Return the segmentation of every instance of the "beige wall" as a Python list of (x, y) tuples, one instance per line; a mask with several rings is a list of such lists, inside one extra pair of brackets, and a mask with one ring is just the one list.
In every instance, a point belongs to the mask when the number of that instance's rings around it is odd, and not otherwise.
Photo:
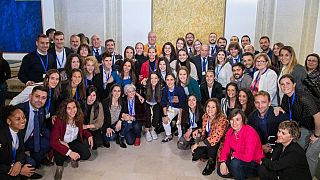
[(158, 38), (157, 42), (161, 45), (168, 41), (172, 42), (175, 46), (176, 39), (179, 37), (185, 37), (185, 34), (189, 32), (193, 32), (198, 40), (199, 39), (204, 43), (208, 43), (208, 37), (211, 32), (216, 32), (219, 37), (224, 35), (225, 12), (225, 8), (226, 0), (202, 0), (198, 1), (190, 0), (153, 0), (152, 3), (153, 14), (152, 15), (152, 30), (156, 33)]

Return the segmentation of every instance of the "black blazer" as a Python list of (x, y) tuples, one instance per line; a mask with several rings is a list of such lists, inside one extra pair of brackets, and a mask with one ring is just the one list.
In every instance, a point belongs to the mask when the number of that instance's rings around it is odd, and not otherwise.
[(215, 98), (219, 99), (220, 102), (223, 96), (222, 87), (222, 86), (219, 82), (215, 81), (214, 82), (212, 89), (211, 97), (209, 96), (209, 92), (207, 87), (207, 83), (205, 82), (204, 82), (200, 85), (201, 97), (201, 104), (204, 105), (207, 100), (211, 98)]
[[(38, 113), (39, 118), (40, 132), (40, 134), (44, 136), (47, 135), (47, 129), (48, 131), (46, 124), (45, 119), (45, 110), (43, 107), (39, 109), (39, 115)], [(21, 109), (24, 113), (27, 121), (26, 122), (25, 128), (22, 130), (20, 132), (24, 138), (28, 125), (29, 121), (29, 111), (30, 113), (29, 101), (22, 103), (16, 105), (21, 108)]]
[[(55, 48), (51, 48), (50, 50), (49, 48), (49, 52), (53, 55), (55, 62), (54, 60), (55, 63), (56, 68), (57, 66), (56, 57), (56, 53)], [(68, 55), (72, 53), (72, 50), (70, 48), (66, 47), (64, 47), (66, 53), (66, 57), (67, 59)], [(65, 61), (68, 59), (63, 60)]]
[(108, 83), (105, 89), (104, 90), (103, 75), (102, 65), (100, 68), (100, 73), (96, 74), (93, 78), (93, 85), (97, 88), (98, 92), (98, 97), (101, 103), (105, 98), (107, 98), (110, 92), (110, 90), (111, 86), (115, 83), (114, 82)]
[[(146, 119), (145, 114), (146, 110), (146, 106), (145, 103), (141, 103), (138, 97), (136, 95), (135, 100), (135, 109), (134, 107), (135, 111), (135, 119), (138, 121), (144, 122)], [(123, 112), (127, 114), (129, 114), (128, 103), (126, 95), (123, 99)]]
[[(0, 130), (0, 175), (0, 179), (6, 180), (7, 179), (19, 179), (19, 176), (15, 177), (9, 176), (8, 173), (10, 171), (12, 162), (12, 137), (8, 126), (4, 127), (3, 126)], [(19, 141), (19, 147), (17, 150), (16, 158), (16, 162), (21, 162), (21, 164), (25, 164), (24, 144), (24, 137), (19, 131), (18, 135)]]
[[(202, 63), (202, 58), (199, 54), (198, 56), (194, 56), (192, 59), (192, 61), (195, 65), (196, 67), (199, 80), (198, 79), (198, 84), (200, 84), (205, 80), (203, 75), (202, 74), (202, 68), (201, 61)], [(215, 64), (213, 57), (209, 57), (208, 55), (207, 59), (208, 61), (208, 69), (211, 68), (213, 68), (214, 70)]]
[(281, 180), (310, 180), (312, 179), (309, 168), (304, 149), (296, 142), (291, 142), (284, 150), (282, 153), (283, 146), (284, 145), (280, 144), (277, 146), (275, 148), (272, 155), (272, 160), (265, 158), (262, 159), (262, 166), (265, 166), (265, 168), (271, 171), (276, 171), (277, 177), (278, 175)]
[[(183, 108), (182, 112), (181, 121), (182, 132), (184, 135), (189, 128), (190, 128), (189, 109), (188, 106), (187, 108)], [(197, 124), (197, 128), (196, 129), (202, 128), (202, 117), (204, 113), (202, 108), (200, 104), (197, 108), (198, 108), (196, 113), (195, 116), (196, 116), (195, 121), (196, 121), (195, 123)]]

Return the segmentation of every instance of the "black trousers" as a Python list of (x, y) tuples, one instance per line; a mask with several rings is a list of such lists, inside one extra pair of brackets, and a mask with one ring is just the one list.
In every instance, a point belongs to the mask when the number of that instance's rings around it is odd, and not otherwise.
[(216, 159), (217, 154), (220, 144), (220, 142), (218, 143), (214, 146), (201, 146), (195, 149), (194, 153), (191, 155), (194, 157), (192, 158), (197, 160), (201, 158), (202, 159), (208, 159), (210, 158), (214, 160)]
[(260, 180), (275, 180), (279, 179), (277, 178), (277, 174), (276, 171), (274, 171), (267, 169), (264, 165), (260, 165), (258, 171), (259, 176)]
[[(162, 114), (161, 116), (162, 110), (161, 106), (158, 102), (156, 105), (152, 106), (147, 103), (146, 104), (146, 121), (145, 126), (146, 128), (150, 128), (152, 126), (156, 129), (158, 129), (161, 125), (162, 127)], [(152, 110), (152, 114), (151, 112)]]
[[(88, 160), (91, 155), (90, 151), (89, 150), (89, 146), (87, 141), (83, 142), (80, 141), (80, 139), (78, 139), (73, 141), (67, 144), (69, 145), (69, 146), (72, 151), (78, 153), (80, 155), (80, 159), (77, 160)], [(63, 166), (64, 161), (66, 161), (69, 157), (64, 154), (62, 154), (56, 151), (54, 151), (54, 156), (55, 162), (57, 166)]]
[(93, 131), (88, 129), (91, 134), (92, 134), (93, 138), (93, 146), (98, 147), (102, 146), (104, 141), (104, 138), (103, 137), (100, 129), (96, 130)]

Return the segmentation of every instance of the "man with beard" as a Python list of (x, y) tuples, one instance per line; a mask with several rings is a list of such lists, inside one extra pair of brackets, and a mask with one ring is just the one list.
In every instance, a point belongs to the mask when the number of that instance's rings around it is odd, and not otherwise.
[(211, 34), (210, 32), (209, 39), (209, 48), (210, 54), (209, 52), (210, 57), (214, 57), (214, 56), (216, 53), (219, 47), (218, 46), (216, 43), (217, 37), (216, 33), (212, 32)]
[(194, 56), (194, 50), (193, 46), (194, 40), (194, 34), (190, 32), (188, 33), (187, 33), (185, 37), (186, 43), (187, 46), (186, 46), (188, 53), (188, 54), (190, 58)]
[(72, 52), (73, 53), (77, 53), (77, 51), (80, 45), (80, 37), (78, 35), (74, 34), (72, 36), (71, 34), (70, 41), (70, 48)]
[(271, 60), (272, 58), (273, 53), (270, 47), (270, 40), (268, 36), (262, 36), (259, 41), (260, 47), (262, 49), (262, 53), (266, 53), (269, 57)]
[(252, 80), (251, 76), (244, 74), (245, 68), (245, 67), (242, 63), (238, 62), (232, 65), (232, 69), (233, 75), (231, 78), (231, 82), (237, 83), (238, 89), (245, 88), (250, 88), (250, 87)]
[(106, 51), (107, 53), (112, 55), (112, 69), (113, 71), (118, 70), (122, 62), (123, 57), (119, 54), (116, 52), (115, 51), (115, 41), (112, 39), (108, 39), (105, 41)]

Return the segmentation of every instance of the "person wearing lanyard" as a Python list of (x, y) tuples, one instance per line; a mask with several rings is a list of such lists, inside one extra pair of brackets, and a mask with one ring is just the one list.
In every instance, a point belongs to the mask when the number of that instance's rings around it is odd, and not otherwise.
[(87, 91), (91, 85), (92, 87), (93, 85), (93, 80), (94, 76), (101, 72), (100, 71), (98, 65), (99, 65), (97, 60), (95, 56), (89, 56), (84, 59), (84, 76), (84, 80)]
[(48, 51), (55, 57), (56, 62), (56, 66), (58, 70), (63, 70), (65, 66), (66, 62), (66, 60), (69, 54), (71, 54), (71, 49), (67, 47), (64, 47), (64, 43), (65, 41), (63, 32), (59, 31), (56, 31), (54, 34), (54, 48), (52, 48)]
[(202, 118), (203, 112), (202, 107), (197, 99), (198, 98), (194, 95), (189, 95), (187, 99), (187, 103), (188, 107), (182, 111), (182, 117), (181, 121), (182, 131), (183, 136), (179, 139), (177, 145), (178, 149), (184, 150), (189, 149), (192, 144), (194, 144), (194, 140), (192, 136), (192, 132), (202, 127)]
[(234, 63), (241, 62), (241, 60), (240, 53), (241, 49), (238, 43), (236, 42), (233, 43), (230, 43), (229, 47), (228, 45), (228, 51), (230, 52), (230, 56), (232, 56), (227, 59), (227, 60), (232, 66)]
[(114, 79), (115, 83), (119, 84), (122, 86), (122, 90), (126, 85), (131, 84), (135, 84), (136, 82), (136, 78), (134, 70), (134, 64), (133, 60), (127, 59), (121, 64), (120, 70), (114, 77)]
[(175, 76), (177, 71), (181, 66), (185, 66), (188, 68), (191, 77), (198, 81), (199, 80), (198, 75), (198, 71), (194, 63), (192, 62), (191, 61), (188, 55), (188, 53), (186, 49), (180, 49), (178, 52), (178, 59), (173, 61), (170, 64), (171, 69), (172, 67), (172, 72), (173, 72)]
[(191, 148), (193, 158), (191, 160), (196, 161), (199, 159), (208, 159), (207, 165), (202, 172), (203, 175), (210, 175), (214, 171), (216, 163), (216, 159), (221, 140), (225, 133), (227, 129), (228, 125), (227, 117), (223, 113), (221, 110), (219, 100), (215, 98), (212, 98), (207, 101), (205, 105), (205, 113), (202, 118), (202, 128), (192, 133), (193, 138), (197, 140)]
[(233, 74), (232, 73), (232, 67), (230, 63), (226, 59), (227, 55), (225, 50), (219, 49), (221, 50), (218, 50), (215, 61), (216, 61), (215, 71), (216, 75), (216, 80), (222, 85), (223, 89), (225, 89), (227, 84), (229, 83)]
[(125, 127), (129, 130), (128, 132), (125, 136), (126, 141), (128, 145), (140, 146), (141, 139), (142, 126), (141, 121), (145, 121), (145, 116), (146, 108), (144, 102), (139, 100), (139, 99), (136, 95), (136, 88), (133, 84), (129, 84), (124, 87), (124, 93), (126, 96), (124, 99), (124, 104), (123, 102), (124, 108), (124, 112), (121, 118), (122, 122), (126, 122), (128, 125)]
[(254, 112), (250, 114), (248, 118), (248, 125), (249, 125), (255, 129), (259, 135), (265, 155), (270, 158), (276, 142), (275, 142), (277, 134), (279, 122), (280, 123), (283, 121), (288, 120), (289, 117), (287, 113), (282, 113), (277, 116), (276, 116), (274, 112), (274, 108), (271, 105), (271, 99), (269, 93), (265, 91), (260, 91), (255, 95), (254, 100), (254, 105), (257, 110), (253, 111)]
[(44, 77), (46, 73), (49, 69), (55, 69), (56, 67), (55, 63), (55, 59), (51, 53), (48, 53), (49, 45), (49, 40), (47, 36), (43, 34), (39, 34), (41, 35), (38, 35), (36, 43), (37, 49), (36, 51), (29, 53), (23, 57), (21, 65), (19, 70), (18, 77), (20, 81), (27, 85), (31, 85), (35, 83), (42, 82)]
[(108, 53), (112, 55), (112, 70), (114, 71), (118, 71), (120, 66), (123, 62), (123, 57), (119, 54), (116, 52), (115, 51), (115, 41), (112, 39), (108, 39), (105, 41), (106, 53)]
[(146, 85), (146, 82), (150, 73), (155, 71), (157, 70), (158, 58), (156, 48), (152, 47), (151, 46), (148, 50), (148, 60), (141, 65), (140, 76), (139, 75), (139, 80), (142, 85)]
[(197, 71), (197, 75), (199, 79), (198, 82), (198, 84), (200, 84), (205, 81), (205, 74), (210, 68), (214, 67), (214, 61), (213, 57), (209, 56), (209, 45), (205, 44), (202, 44), (200, 48), (200, 54), (199, 56), (195, 56), (192, 58), (192, 62), (195, 64)]
[(0, 179), (19, 179), (23, 176), (31, 178), (31, 176), (41, 178), (42, 176), (38, 174), (34, 174), (35, 168), (30, 164), (25, 164), (24, 144), (22, 134), (18, 132), (24, 129), (26, 125), (26, 119), (24, 114), (22, 110), (15, 106), (10, 105), (8, 106), (3, 106), (1, 110), (1, 118), (3, 121), (4, 126), (0, 128), (0, 155), (1, 153), (0, 160)]
[(271, 61), (267, 54), (263, 53), (261, 53), (255, 56), (255, 65), (257, 69), (257, 70), (254, 74), (253, 80), (250, 86), (251, 91), (255, 94), (259, 91), (263, 90), (269, 93), (271, 98), (271, 102), (272, 106), (276, 106), (278, 105), (277, 94), (277, 81), (278, 77), (275, 71), (270, 68), (271, 66)]
[(176, 123), (178, 130), (178, 136), (180, 137), (182, 136), (181, 125), (182, 108), (185, 108), (186, 96), (183, 88), (179, 86), (175, 86), (175, 78), (173, 74), (167, 74), (166, 78), (166, 82), (167, 86), (162, 91), (161, 106), (162, 104), (163, 114), (162, 123), (165, 130), (166, 137), (161, 141), (164, 142), (168, 142), (172, 140), (173, 139), (171, 131), (171, 122), (177, 117)]
[(209, 69), (206, 73), (205, 80), (205, 82), (200, 85), (201, 97), (201, 105), (204, 106), (205, 102), (209, 99), (214, 97), (220, 100), (223, 97), (222, 86), (219, 82), (215, 81), (215, 72), (213, 69)]
[(279, 82), (281, 89), (284, 94), (280, 107), (275, 108), (276, 113), (283, 111), (289, 113), (289, 119), (292, 121), (298, 121), (299, 125), (301, 136), (297, 141), (300, 146), (305, 149), (308, 162), (311, 174), (313, 177), (315, 174), (318, 161), (318, 157), (320, 152), (320, 101), (311, 95), (305, 92), (296, 91), (296, 84), (292, 75), (286, 74), (281, 77)]

